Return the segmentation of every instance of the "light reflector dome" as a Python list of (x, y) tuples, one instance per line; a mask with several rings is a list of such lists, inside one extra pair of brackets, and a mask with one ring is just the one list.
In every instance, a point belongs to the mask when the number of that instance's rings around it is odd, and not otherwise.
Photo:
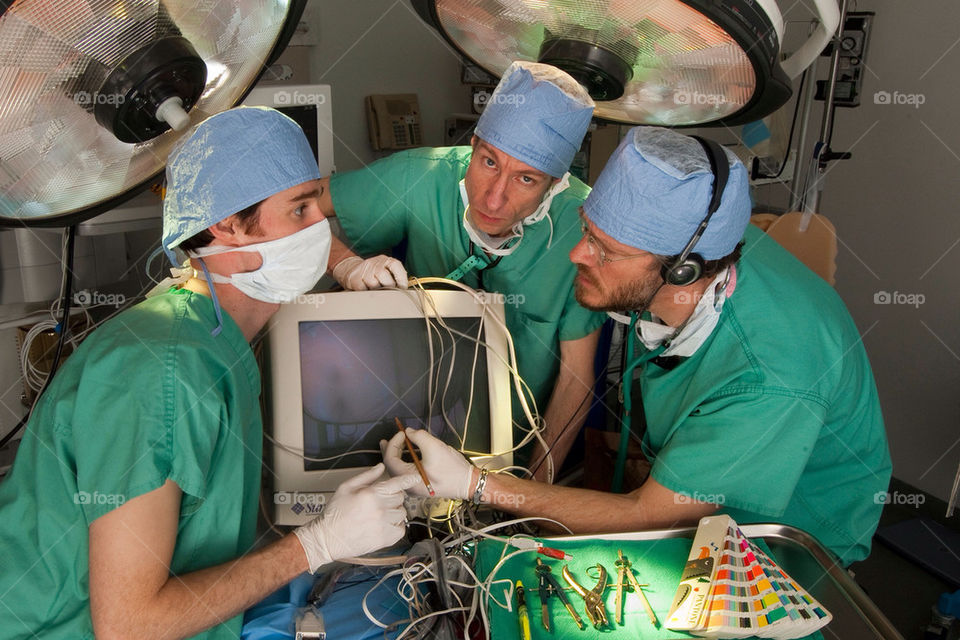
[(185, 128), (240, 102), (293, 22), (300, 18), (304, 0), (28, 0), (1, 3), (0, 28), (0, 225), (58, 226), (78, 222), (119, 204), (162, 172), (168, 153)]
[(418, 11), (473, 61), (499, 77), (514, 59), (553, 63), (578, 79), (597, 101), (596, 116), (622, 122), (676, 126), (721, 122), (728, 124), (749, 121), (777, 109), (792, 95), (788, 80), (777, 63), (783, 21), (773, 1), (731, 0), (720, 2), (706, 0), (470, 0), (415, 1)]

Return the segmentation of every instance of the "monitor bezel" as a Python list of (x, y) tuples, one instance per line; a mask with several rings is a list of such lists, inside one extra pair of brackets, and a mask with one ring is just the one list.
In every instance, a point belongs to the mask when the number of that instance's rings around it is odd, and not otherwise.
[[(268, 471), (272, 477), (276, 521), (280, 524), (295, 524), (308, 520), (322, 511), (323, 504), (342, 482), (369, 468), (365, 466), (313, 471), (304, 470), (302, 458), (283, 447), (303, 452), (303, 421), (299, 340), (300, 322), (351, 320), (423, 318), (425, 312), (431, 317), (480, 317), (485, 311), (488, 315), (484, 322), (484, 340), (487, 344), (486, 359), (491, 430), (491, 455), (471, 457), (475, 464), (494, 470), (513, 465), (513, 435), (507, 341), (502, 300), (495, 294), (477, 292), (476, 297), (467, 291), (427, 290), (434, 303), (421, 311), (418, 292), (411, 290), (375, 290), (307, 294), (290, 304), (283, 305), (271, 320), (267, 337), (267, 361), (269, 365), (266, 402), (267, 428), (275, 441), (270, 447), (272, 454)], [(298, 502), (310, 507), (298, 514), (289, 508)], [(489, 314), (499, 318), (499, 324)]]

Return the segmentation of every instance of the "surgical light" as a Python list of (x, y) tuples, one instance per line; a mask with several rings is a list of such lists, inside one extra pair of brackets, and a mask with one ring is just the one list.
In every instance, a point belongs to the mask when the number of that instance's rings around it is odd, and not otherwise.
[(163, 170), (168, 153), (185, 130), (209, 116), (239, 104), (269, 63), (283, 50), (302, 13), (306, 0), (61, 0), (0, 0), (0, 226), (63, 226), (75, 224), (118, 205), (154, 181)]
[(499, 77), (513, 60), (535, 60), (561, 67), (584, 85), (597, 103), (595, 116), (621, 122), (670, 126), (713, 124), (740, 124), (759, 119), (783, 105), (791, 95), (790, 80), (811, 64), (835, 32), (840, 16), (835, 0), (814, 0), (821, 24), (808, 41), (781, 65), (780, 58), (784, 24), (775, 0), (492, 0), (412, 0), (419, 14), (469, 59)]

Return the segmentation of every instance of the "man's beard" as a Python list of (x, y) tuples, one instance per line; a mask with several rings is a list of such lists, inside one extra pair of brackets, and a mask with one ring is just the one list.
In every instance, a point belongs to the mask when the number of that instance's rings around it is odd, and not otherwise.
[[(610, 311), (621, 312), (646, 310), (664, 283), (658, 272), (651, 272), (642, 280), (635, 280), (628, 283), (623, 283), (616, 287), (613, 291), (597, 304), (584, 303), (578, 286), (575, 290), (575, 296), (579, 304), (590, 310), (603, 312)], [(591, 283), (595, 291), (603, 293), (588, 274), (580, 272), (580, 275)]]

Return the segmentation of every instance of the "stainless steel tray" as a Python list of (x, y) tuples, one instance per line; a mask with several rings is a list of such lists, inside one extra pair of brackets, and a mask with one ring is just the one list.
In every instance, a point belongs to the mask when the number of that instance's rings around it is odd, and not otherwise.
[[(899, 633), (830, 552), (808, 534), (794, 527), (778, 524), (750, 524), (739, 526), (747, 537), (764, 540), (783, 569), (833, 614), (833, 620), (821, 631), (824, 637), (855, 640), (903, 640), (903, 636)], [(651, 540), (683, 537), (693, 539), (696, 527), (686, 527), (624, 533), (558, 537), (552, 539), (561, 540), (598, 539), (613, 540)]]

